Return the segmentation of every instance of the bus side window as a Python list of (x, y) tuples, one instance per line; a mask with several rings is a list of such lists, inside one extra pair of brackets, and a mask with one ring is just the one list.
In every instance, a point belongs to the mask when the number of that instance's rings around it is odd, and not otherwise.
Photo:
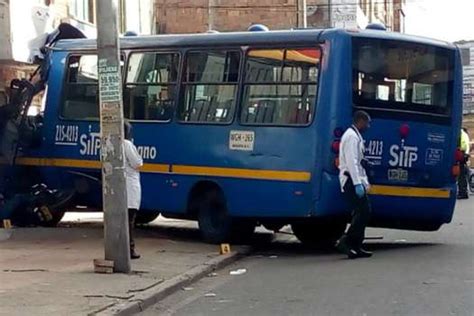
[(211, 51), (187, 52), (184, 74), (182, 85), (183, 96), (180, 102), (178, 115), (181, 122), (188, 122), (224, 123), (232, 121), (233, 113), (236, 106), (236, 97), (238, 85), (240, 61), (240, 52), (236, 51)]
[(320, 50), (316, 48), (286, 48), (284, 49), (253, 49), (248, 52), (244, 85), (244, 94), (242, 110), (240, 117), (241, 123), (246, 124), (279, 125), (308, 125), (312, 120), (316, 99), (317, 84), (320, 59), (321, 55)]
[(125, 116), (132, 120), (169, 121), (172, 119), (175, 107), (179, 59), (179, 53), (134, 53), (130, 56), (124, 93), (125, 100), (124, 102)]
[(70, 56), (67, 63), (67, 71), (65, 87), (65, 96), (60, 113), (63, 119), (81, 120), (82, 119), (97, 119), (99, 116), (98, 100), (97, 67), (97, 55), (84, 55), (82, 56)]

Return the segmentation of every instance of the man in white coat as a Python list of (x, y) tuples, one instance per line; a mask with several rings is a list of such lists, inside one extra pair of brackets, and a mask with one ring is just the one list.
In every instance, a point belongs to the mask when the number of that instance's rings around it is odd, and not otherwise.
[(131, 139), (131, 125), (127, 122), (124, 123), (124, 131), (125, 137), (124, 142), (125, 170), (128, 206), (129, 224), (130, 246), (130, 251), (131, 259), (136, 259), (140, 258), (140, 255), (136, 253), (135, 249), (134, 232), (135, 220), (137, 212), (140, 208), (141, 200), (141, 189), (139, 168), (143, 165), (143, 161)]
[(339, 177), (341, 189), (351, 209), (352, 220), (349, 228), (345, 234), (340, 238), (336, 244), (337, 249), (341, 252), (345, 254), (351, 259), (362, 257), (369, 257), (373, 254), (362, 249), (362, 245), (365, 237), (365, 230), (370, 218), (371, 208), (369, 198), (367, 193), (370, 187), (365, 168), (369, 165), (364, 156), (365, 148), (362, 133), (370, 127), (370, 118), (369, 114), (363, 111), (358, 111), (354, 114), (352, 126), (348, 128), (342, 137), (340, 145), (340, 170)]

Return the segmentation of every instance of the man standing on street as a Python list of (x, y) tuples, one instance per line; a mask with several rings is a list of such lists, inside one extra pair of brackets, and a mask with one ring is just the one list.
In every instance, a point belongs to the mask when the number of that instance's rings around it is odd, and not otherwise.
[(369, 114), (363, 111), (356, 111), (353, 117), (353, 123), (342, 136), (340, 147), (340, 172), (339, 176), (341, 189), (351, 209), (352, 219), (350, 226), (346, 233), (340, 238), (336, 244), (336, 248), (341, 252), (347, 255), (349, 259), (353, 259), (361, 257), (369, 257), (373, 254), (362, 249), (362, 245), (365, 237), (365, 230), (370, 218), (371, 209), (370, 202), (368, 197), (369, 183), (365, 168), (368, 163), (364, 157), (364, 140), (361, 134), (370, 127), (370, 118)]

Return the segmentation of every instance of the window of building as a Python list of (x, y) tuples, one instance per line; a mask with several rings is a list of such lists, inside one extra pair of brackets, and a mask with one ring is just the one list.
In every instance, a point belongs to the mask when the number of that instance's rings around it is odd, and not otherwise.
[(82, 56), (72, 56), (68, 59), (67, 70), (67, 76), (65, 86), (65, 95), (61, 110), (61, 114), (62, 118), (67, 119), (79, 120), (82, 119), (96, 119), (99, 117), (98, 96), (98, 90), (97, 59), (97, 55), (84, 55)]
[(69, 14), (73, 17), (81, 21), (88, 22), (93, 24), (95, 21), (95, 10), (94, 12), (95, 4), (95, 0), (69, 0)]
[(471, 63), (471, 55), (470, 48), (461, 48), (461, 54), (462, 62), (463, 66), (469, 66)]
[(179, 120), (186, 122), (229, 123), (233, 118), (233, 113), (236, 106), (236, 102), (241, 54), (237, 51), (217, 51), (195, 52), (189, 52), (186, 56), (184, 75), (182, 82), (183, 89), (179, 109)]
[(244, 124), (287, 125), (308, 125), (312, 120), (316, 99), (318, 72), (321, 54), (320, 50), (316, 48), (297, 48), (293, 49), (254, 49), (249, 51), (245, 70), (244, 95), (240, 121)]
[(124, 104), (125, 112), (125, 116), (133, 120), (170, 121), (174, 113), (177, 90), (177, 84), (179, 61), (179, 53), (135, 53), (130, 56), (129, 60), (126, 83), (124, 92), (125, 100)]

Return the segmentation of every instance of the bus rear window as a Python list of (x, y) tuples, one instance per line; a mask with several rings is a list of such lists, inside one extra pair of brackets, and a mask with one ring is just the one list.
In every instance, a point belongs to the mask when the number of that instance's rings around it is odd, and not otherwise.
[(363, 107), (381, 110), (408, 112), (414, 112), (420, 114), (431, 114), (447, 116), (451, 113), (453, 82), (453, 56), (451, 50), (430, 46), (405, 42), (386, 40), (354, 38), (353, 43), (353, 99), (356, 107)]

